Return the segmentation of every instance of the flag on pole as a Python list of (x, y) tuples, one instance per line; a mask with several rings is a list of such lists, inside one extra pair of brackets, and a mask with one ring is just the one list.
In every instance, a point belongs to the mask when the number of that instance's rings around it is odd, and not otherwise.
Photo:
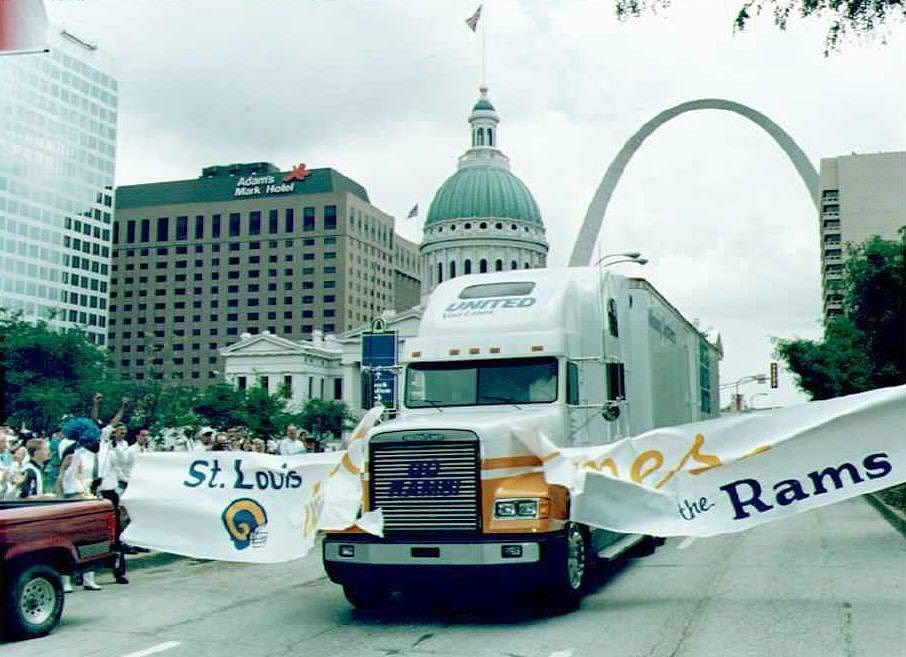
[(418, 214), (418, 204), (416, 203), (409, 212), (406, 219), (410, 219), (416, 217)]
[(48, 25), (43, 0), (0, 0), (0, 54), (9, 54), (20, 51), (29, 52), (39, 52), (47, 50), (47, 31)]
[(473, 32), (477, 32), (477, 25), (480, 18), (481, 13), (482, 9), (482, 5), (479, 5), (474, 14), (465, 21), (467, 25)]

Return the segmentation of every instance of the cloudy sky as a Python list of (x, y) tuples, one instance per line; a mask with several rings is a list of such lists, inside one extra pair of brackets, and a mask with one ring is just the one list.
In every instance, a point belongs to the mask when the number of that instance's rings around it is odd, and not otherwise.
[[(374, 204), (400, 218), (418, 201), (424, 216), (437, 187), (451, 174), (468, 138), (465, 119), (478, 91), (481, 41), (463, 23), (479, 4), (475, 0), (47, 0), (50, 20), (94, 41), (110, 55), (120, 86), (118, 184), (197, 177), (203, 165), (267, 159), (284, 168), (301, 161), (312, 167), (332, 166), (365, 185)], [(720, 97), (750, 105), (782, 125), (818, 167), (820, 157), (900, 149), (906, 147), (905, 28), (892, 30), (887, 41), (849, 42), (839, 54), (823, 57), (823, 23), (794, 21), (787, 33), (777, 31), (765, 15), (742, 34), (732, 35), (737, 0), (675, 0), (671, 9), (624, 23), (616, 21), (611, 0), (485, 0), (490, 96), (502, 118), (501, 146), (539, 202), (551, 244), (550, 265), (565, 265), (588, 204), (607, 166), (624, 142), (645, 122), (664, 109), (693, 98)], [(723, 382), (768, 369), (773, 338), (820, 334), (818, 223), (814, 207), (787, 157), (761, 129), (733, 113), (704, 111), (682, 115), (656, 132), (632, 159), (610, 204), (598, 248), (603, 253), (639, 249), (651, 260), (644, 269), (622, 264), (624, 273), (645, 276), (688, 317), (722, 335), (726, 353), (721, 372)], [(781, 389), (757, 400), (756, 405), (789, 403), (803, 398), (784, 374)], [(418, 221), (400, 219), (398, 232), (414, 240), (421, 236)], [(768, 389), (754, 384), (745, 389), (747, 396)]]

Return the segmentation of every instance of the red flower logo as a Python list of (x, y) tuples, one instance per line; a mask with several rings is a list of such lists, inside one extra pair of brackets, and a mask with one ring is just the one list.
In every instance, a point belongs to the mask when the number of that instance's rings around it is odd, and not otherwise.
[(306, 164), (302, 163), (297, 166), (294, 166), (291, 171), (283, 178), (283, 182), (286, 183), (293, 181), (302, 181), (311, 173), (306, 168)]

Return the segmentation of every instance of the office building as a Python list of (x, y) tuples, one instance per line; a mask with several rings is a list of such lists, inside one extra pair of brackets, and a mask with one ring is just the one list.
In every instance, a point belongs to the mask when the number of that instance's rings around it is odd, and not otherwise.
[(147, 377), (203, 382), (221, 375), (220, 349), (239, 341), (241, 334), (267, 333), (288, 340), (311, 339), (316, 331), (332, 335), (364, 323), (395, 307), (397, 237), (394, 233), (394, 218), (373, 206), (363, 186), (330, 168), (307, 170), (303, 164), (284, 172), (268, 162), (205, 167), (197, 179), (123, 186), (117, 189), (109, 341), (116, 362), (124, 374), (139, 379)]
[(114, 172), (117, 135), (117, 83), (110, 73), (110, 63), (96, 46), (65, 31), (49, 31), (49, 53), (0, 57), (0, 278), (0, 307), (23, 312), (25, 316), (46, 319), (54, 326), (82, 326), (95, 343), (104, 345), (107, 329)]
[(819, 220), (821, 241), (823, 304), (826, 318), (842, 312), (842, 282), (847, 246), (859, 244), (876, 235), (886, 239), (898, 239), (898, 231), (906, 225), (906, 151), (868, 154), (858, 154), (822, 159), (820, 166), (820, 197)]

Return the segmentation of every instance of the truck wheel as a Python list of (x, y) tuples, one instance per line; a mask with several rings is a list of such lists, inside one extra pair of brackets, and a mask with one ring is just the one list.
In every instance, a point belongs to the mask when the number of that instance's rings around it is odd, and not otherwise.
[(49, 565), (26, 565), (14, 570), (9, 574), (5, 600), (6, 631), (11, 638), (25, 639), (43, 636), (49, 633), (59, 622), (63, 610), (64, 598), (59, 573)]
[(343, 587), (344, 594), (349, 603), (354, 607), (361, 610), (373, 610), (381, 607), (388, 602), (391, 596), (391, 592), (383, 587), (373, 585), (359, 584), (344, 584)]
[(557, 566), (556, 581), (551, 591), (553, 607), (568, 610), (577, 607), (586, 590), (592, 561), (590, 553), (588, 536), (579, 525), (570, 522), (566, 528), (562, 549), (558, 550), (561, 563)]

